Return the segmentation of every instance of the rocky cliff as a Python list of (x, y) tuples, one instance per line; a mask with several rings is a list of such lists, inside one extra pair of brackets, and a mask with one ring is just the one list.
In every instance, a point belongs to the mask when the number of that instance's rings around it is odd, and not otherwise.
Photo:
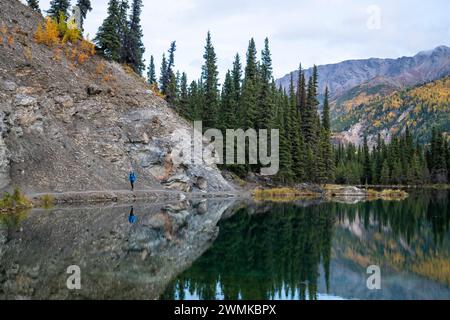
[(190, 129), (190, 124), (179, 116), (165, 101), (154, 94), (142, 79), (127, 68), (104, 60), (96, 55), (81, 63), (72, 61), (69, 57), (75, 50), (71, 44), (67, 43), (58, 49), (35, 43), (34, 36), (38, 25), (44, 18), (16, 0), (0, 0), (0, 187), (0, 191), (17, 185), (28, 193), (120, 189), (128, 189), (127, 172), (132, 165), (138, 173), (138, 188), (169, 188), (186, 191), (198, 189), (205, 191), (221, 191), (233, 189), (213, 164), (175, 166), (170, 156), (176, 143), (175, 129)]

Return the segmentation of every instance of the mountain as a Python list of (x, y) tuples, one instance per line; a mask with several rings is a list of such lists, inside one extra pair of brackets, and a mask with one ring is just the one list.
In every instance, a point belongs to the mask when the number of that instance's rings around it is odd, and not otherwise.
[[(359, 60), (349, 60), (334, 64), (322, 65), (318, 66), (319, 80), (319, 92), (324, 93), (326, 85), (328, 86), (332, 100), (337, 99), (355, 87), (375, 81), (377, 84), (383, 84), (399, 88), (403, 88), (434, 80), (450, 74), (450, 48), (446, 46), (439, 46), (433, 50), (420, 52), (412, 57), (403, 57), (396, 59), (382, 59), (374, 58)], [(298, 71), (294, 71), (277, 80), (277, 84), (289, 89), (290, 78), (292, 73), (296, 84), (298, 77)], [(305, 76), (308, 77), (312, 74), (312, 68), (305, 69)]]
[[(373, 58), (362, 60), (351, 60), (333, 64), (318, 66), (319, 80), (319, 92), (324, 93), (326, 85), (329, 87), (332, 124), (336, 140), (342, 139), (346, 142), (360, 143), (364, 133), (375, 136), (379, 131), (386, 137), (402, 129), (399, 124), (407, 122), (415, 127), (416, 137), (422, 140), (429, 136), (430, 130), (433, 125), (437, 125), (442, 129), (448, 131), (447, 107), (443, 106), (437, 109), (425, 107), (419, 112), (410, 114), (411, 118), (405, 119), (399, 111), (406, 111), (406, 109), (417, 110), (423, 106), (433, 104), (432, 97), (421, 96), (420, 101), (407, 98), (400, 103), (411, 104), (404, 110), (387, 107), (381, 111), (375, 106), (382, 101), (386, 104), (391, 103), (392, 95), (396, 93), (402, 97), (403, 91), (413, 87), (422, 85), (444, 77), (450, 75), (450, 48), (446, 46), (439, 46), (432, 50), (420, 52), (412, 57), (403, 57), (396, 59), (381, 59)], [(296, 83), (298, 76), (297, 70), (276, 81), (280, 85), (288, 89), (291, 75), (292, 74)], [(389, 109), (396, 109), (389, 111), (389, 124), (383, 122), (383, 129), (374, 130), (381, 127), (380, 122), (387, 119), (375, 114)], [(443, 90), (447, 90), (448, 78), (442, 81)], [(305, 76), (309, 77), (312, 72), (312, 68), (305, 70)], [(449, 102), (448, 95), (443, 102)], [(431, 116), (428, 112), (434, 112)], [(413, 104), (417, 102), (421, 105)], [(397, 122), (396, 126), (392, 122)]]
[(431, 129), (434, 126), (445, 132), (450, 133), (450, 76), (408, 89), (395, 91), (385, 97), (378, 96), (371, 101), (366, 103), (362, 103), (344, 112), (334, 120), (334, 125), (335, 129), (338, 133), (334, 136), (337, 140), (345, 142), (360, 143), (365, 134), (370, 141), (374, 142), (378, 134), (381, 134), (382, 138), (389, 140), (392, 136), (405, 130), (407, 125), (415, 138), (421, 142), (426, 142), (430, 139)]
[[(42, 16), (16, 0), (0, 0), (0, 191), (11, 190), (13, 186), (19, 186), (27, 193), (103, 190), (129, 190), (128, 178), (130, 165), (138, 174), (137, 188), (163, 189), (167, 188), (188, 191), (198, 188), (206, 191), (233, 190), (232, 186), (224, 179), (216, 166), (210, 164), (177, 166), (171, 158), (178, 155), (173, 151), (180, 140), (177, 130), (191, 130), (190, 124), (182, 118), (162, 99), (152, 92), (146, 82), (129, 68), (106, 60), (92, 53), (92, 46), (87, 41), (63, 42), (51, 37), (53, 34), (37, 27), (45, 21)], [(43, 39), (48, 43), (40, 43), (38, 39)], [(36, 30), (42, 30), (39, 38)]]

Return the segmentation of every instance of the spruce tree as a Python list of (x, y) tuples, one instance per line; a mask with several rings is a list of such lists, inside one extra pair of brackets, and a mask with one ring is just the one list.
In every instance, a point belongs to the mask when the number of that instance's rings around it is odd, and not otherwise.
[(34, 11), (35, 11), (40, 13), (41, 11), (39, 7), (39, 0), (27, 0), (28, 7), (29, 5), (33, 10)]
[(199, 112), (198, 113), (199, 102), (199, 98), (198, 100), (199, 95), (197, 81), (192, 81), (189, 87), (188, 92), (188, 97), (187, 114), (187, 118), (191, 120), (197, 120)]
[(121, 44), (120, 55), (120, 63), (126, 63), (128, 50), (127, 52), (128, 39), (130, 33), (128, 19), (128, 15), (129, 5), (128, 0), (123, 0), (119, 2), (118, 25), (118, 32), (120, 39)]
[(272, 60), (269, 45), (269, 41), (266, 37), (264, 44), (264, 48), (261, 54), (261, 66), (260, 70), (261, 76), (260, 94), (259, 97), (257, 125), (255, 129), (270, 129), (272, 125), (274, 104), (273, 95), (271, 91), (271, 84), (273, 76), (272, 73)]
[(176, 43), (174, 40), (171, 44), (168, 52), (169, 56), (166, 73), (167, 75), (167, 85), (165, 94), (168, 102), (174, 104), (176, 99), (176, 88), (177, 90), (176, 76), (174, 72), (175, 60)]
[(235, 129), (236, 123), (236, 100), (234, 84), (232, 76), (230, 70), (226, 74), (224, 83), (222, 88), (221, 101), (221, 113), (220, 111), (221, 116), (220, 127), (225, 135), (225, 130), (230, 129)]
[(292, 148), (291, 141), (289, 141), (289, 126), (290, 122), (288, 117), (290, 108), (289, 97), (282, 91), (278, 93), (278, 104), (279, 108), (277, 113), (276, 122), (276, 127), (279, 128), (279, 154), (280, 166), (278, 175), (280, 182), (289, 184), (293, 182), (294, 174), (292, 171)]
[(298, 104), (297, 99), (297, 95), (296, 91), (294, 87), (293, 75), (291, 73), (290, 88), (290, 97), (289, 101), (290, 105), (289, 118), (290, 116), (289, 131), (288, 133), (291, 144), (292, 166), (292, 170), (296, 181), (300, 181), (304, 180), (304, 154), (303, 141), (301, 132), (300, 121), (300, 115), (297, 106)]
[(89, 0), (78, 0), (77, 5), (80, 10), (81, 18), (79, 29), (82, 31), (83, 31), (84, 20), (86, 19), (87, 15), (88, 12), (92, 10), (91, 3), (91, 1)]
[(119, 7), (118, 0), (109, 0), (108, 7), (108, 14), (100, 27), (94, 40), (102, 54), (107, 58), (115, 61), (119, 61), (121, 54), (121, 48), (122, 44), (121, 39), (119, 32), (120, 28)]
[(47, 13), (50, 17), (56, 19), (59, 23), (59, 19), (62, 13), (64, 17), (68, 17), (68, 10), (70, 6), (70, 0), (51, 0), (50, 3), (50, 8), (47, 12)]
[(137, 74), (141, 75), (145, 67), (143, 60), (143, 56), (145, 49), (142, 40), (143, 34), (141, 24), (142, 0), (133, 0), (131, 7), (131, 13), (129, 21), (128, 35), (126, 36), (125, 47), (125, 58), (123, 62), (131, 66)]
[(189, 99), (188, 95), (187, 78), (187, 73), (183, 72), (180, 79), (179, 89), (178, 108), (180, 114), (187, 118), (189, 118), (189, 112), (188, 107)]
[(256, 46), (253, 38), (249, 41), (249, 46), (247, 52), (247, 61), (245, 69), (245, 74), (242, 87), (242, 93), (240, 105), (239, 104), (240, 109), (241, 125), (243, 129), (255, 128), (257, 123), (258, 111), (257, 105), (259, 96), (258, 91), (258, 67), (256, 57)]
[(148, 69), (147, 77), (147, 81), (150, 85), (154, 85), (157, 84), (156, 73), (155, 65), (154, 62), (154, 58), (152, 54), (150, 58), (150, 63)]
[(329, 94), (328, 87), (326, 87), (324, 99), (322, 119), (322, 126), (323, 126), (321, 147), (322, 149), (322, 155), (324, 167), (324, 173), (325, 181), (328, 182), (334, 181), (334, 172), (335, 168), (333, 151), (333, 147), (330, 140), (331, 138), (330, 117), (329, 100)]
[(363, 147), (363, 175), (361, 181), (364, 184), (371, 184), (372, 182), (372, 164), (367, 140), (367, 136), (364, 136)]
[(386, 159), (385, 161), (384, 159), (382, 166), (381, 172), (380, 183), (383, 185), (387, 185), (390, 183), (389, 166)]
[(205, 52), (203, 56), (204, 60), (204, 64), (202, 67), (202, 80), (204, 88), (204, 107), (202, 115), (203, 125), (204, 129), (212, 128), (216, 127), (219, 98), (218, 83), (217, 58), (212, 42), (211, 35), (208, 31), (206, 41)]
[(331, 129), (330, 122), (330, 115), (329, 98), (329, 94), (328, 87), (326, 87), (325, 91), (323, 107), (322, 116), (322, 123), (323, 127), (326, 132), (330, 133)]
[(165, 54), (166, 53), (163, 53), (161, 65), (160, 70), (160, 88), (161, 92), (165, 95), (167, 94), (169, 79), (167, 64), (167, 60)]
[(242, 67), (239, 54), (236, 54), (235, 59), (233, 63), (233, 68), (231, 72), (232, 82), (233, 80), (233, 85), (235, 93), (235, 101), (237, 104), (240, 100), (241, 94), (242, 73)]

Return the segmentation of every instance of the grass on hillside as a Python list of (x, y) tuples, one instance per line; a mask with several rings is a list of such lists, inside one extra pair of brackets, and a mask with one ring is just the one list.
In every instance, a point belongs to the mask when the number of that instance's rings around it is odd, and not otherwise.
[(16, 187), (12, 195), (7, 192), (5, 192), (0, 200), (0, 213), (7, 213), (19, 211), (26, 209), (32, 208), (32, 202), (24, 195), (22, 193), (20, 189)]

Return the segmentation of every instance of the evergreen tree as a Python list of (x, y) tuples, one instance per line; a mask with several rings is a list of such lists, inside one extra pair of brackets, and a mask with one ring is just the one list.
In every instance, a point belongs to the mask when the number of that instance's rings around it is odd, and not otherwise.
[(442, 133), (435, 128), (433, 128), (432, 133), (430, 151), (430, 162), (429, 166), (431, 174), (432, 182), (437, 183), (447, 183), (448, 174), (447, 169), (447, 158), (446, 160), (448, 146), (446, 142)]
[(289, 97), (282, 91), (278, 93), (278, 104), (279, 108), (277, 114), (277, 125), (276, 125), (279, 129), (279, 152), (280, 166), (278, 175), (280, 182), (289, 184), (293, 182), (294, 174), (292, 171), (292, 148), (291, 141), (289, 141), (289, 126), (290, 124), (288, 115), (290, 107)]
[(333, 151), (333, 147), (330, 140), (331, 138), (330, 120), (329, 103), (329, 95), (328, 88), (326, 88), (325, 93), (323, 109), (322, 122), (322, 127), (323, 125), (321, 144), (323, 164), (324, 164), (324, 171), (323, 176), (326, 182), (334, 181), (334, 172), (335, 168)]
[(241, 125), (243, 129), (256, 128), (258, 112), (257, 106), (259, 93), (258, 90), (258, 66), (256, 56), (256, 47), (255, 42), (251, 38), (247, 52), (247, 61), (245, 69), (245, 74), (242, 87), (242, 94), (240, 104), (240, 109)]
[(300, 115), (298, 111), (297, 104), (297, 96), (296, 91), (294, 87), (293, 75), (291, 73), (290, 88), (290, 97), (289, 101), (290, 107), (290, 111), (287, 115), (290, 121), (286, 129), (288, 130), (289, 140), (291, 142), (292, 170), (296, 181), (302, 181), (304, 178), (304, 157), (303, 142), (301, 133), (300, 120)]
[(271, 91), (272, 73), (272, 60), (270, 51), (269, 46), (269, 41), (266, 37), (264, 44), (264, 48), (261, 54), (261, 82), (258, 109), (257, 125), (255, 129), (270, 129), (272, 125), (273, 111), (274, 108), (273, 103), (273, 95)]
[(179, 92), (178, 105), (178, 109), (180, 114), (187, 118), (189, 118), (189, 109), (188, 105), (189, 101), (187, 83), (187, 73), (183, 72), (180, 79)]
[(197, 111), (199, 110), (198, 109), (201, 105), (199, 99), (199, 91), (198, 86), (196, 81), (192, 81), (189, 87), (188, 92), (188, 97), (187, 114), (187, 118), (191, 120), (198, 120), (198, 115), (201, 113)]
[(145, 67), (143, 60), (143, 56), (145, 49), (142, 40), (143, 34), (141, 24), (142, 0), (133, 0), (131, 7), (131, 16), (130, 14), (128, 33), (126, 37), (125, 44), (125, 56), (123, 62), (131, 66), (137, 74), (141, 75)]
[(62, 13), (64, 15), (64, 17), (68, 17), (68, 10), (70, 6), (70, 0), (51, 0), (50, 3), (50, 8), (47, 12), (47, 13), (50, 17), (56, 19), (59, 23), (59, 20)]
[(303, 114), (301, 115), (303, 128), (302, 129), (306, 143), (308, 143), (312, 145), (316, 145), (317, 141), (317, 107), (319, 103), (317, 99), (317, 69), (318, 68), (314, 67), (313, 74), (310, 78), (308, 83), (306, 105)]
[(165, 95), (167, 94), (169, 79), (167, 64), (167, 60), (165, 54), (163, 53), (160, 71), (160, 86), (161, 92)]
[(239, 54), (236, 54), (235, 59), (233, 63), (233, 68), (231, 72), (231, 76), (232, 78), (235, 95), (235, 101), (237, 104), (240, 100), (241, 94), (242, 71), (242, 67)]
[(78, 0), (77, 5), (80, 10), (81, 17), (79, 29), (82, 31), (83, 31), (84, 20), (86, 19), (87, 15), (88, 12), (92, 10), (91, 3), (91, 1), (89, 0)]
[(232, 76), (230, 70), (226, 74), (221, 96), (221, 114), (222, 118), (220, 122), (220, 126), (225, 135), (225, 129), (235, 129), (236, 125), (236, 98), (234, 84)]
[(119, 11), (119, 7), (118, 0), (110, 0), (108, 6), (108, 14), (100, 27), (94, 40), (98, 47), (105, 57), (112, 60), (119, 61), (121, 54), (121, 49), (122, 43), (121, 38), (119, 33), (120, 27)]
[(384, 159), (382, 166), (381, 172), (380, 183), (383, 185), (387, 185), (390, 183), (389, 166), (386, 159), (385, 161)]
[(150, 62), (147, 75), (147, 80), (150, 85), (154, 85), (157, 84), (156, 73), (155, 65), (154, 63), (154, 59), (153, 55), (151, 55), (150, 60)]
[(329, 98), (329, 94), (328, 87), (326, 87), (325, 92), (323, 107), (322, 118), (322, 123), (323, 127), (326, 132), (330, 133), (331, 129), (330, 122), (330, 117)]
[(119, 2), (118, 25), (118, 32), (120, 40), (121, 45), (120, 52), (120, 57), (119, 61), (122, 63), (126, 63), (127, 59), (128, 50), (127, 49), (130, 31), (129, 29), (128, 16), (129, 5), (128, 0), (123, 0)]
[(361, 179), (363, 184), (371, 184), (372, 182), (372, 164), (371, 160), (370, 153), (367, 141), (367, 136), (364, 136), (363, 149), (363, 174), (362, 179)]
[(209, 33), (208, 31), (206, 41), (205, 52), (203, 56), (204, 60), (204, 64), (202, 68), (202, 80), (204, 87), (204, 92), (205, 96), (204, 103), (205, 103), (203, 113), (202, 112), (203, 127), (205, 130), (209, 128), (214, 128), (216, 125), (219, 99), (218, 84), (217, 57), (212, 43), (210, 31)]
[(28, 6), (29, 6), (35, 11), (40, 13), (41, 11), (39, 7), (39, 0), (27, 0), (27, 2)]
[(176, 43), (174, 40), (171, 44), (168, 52), (169, 56), (166, 73), (168, 82), (167, 83), (166, 92), (162, 92), (166, 95), (166, 100), (170, 103), (174, 104), (176, 99), (176, 91), (177, 89), (176, 76), (174, 72), (175, 60)]

